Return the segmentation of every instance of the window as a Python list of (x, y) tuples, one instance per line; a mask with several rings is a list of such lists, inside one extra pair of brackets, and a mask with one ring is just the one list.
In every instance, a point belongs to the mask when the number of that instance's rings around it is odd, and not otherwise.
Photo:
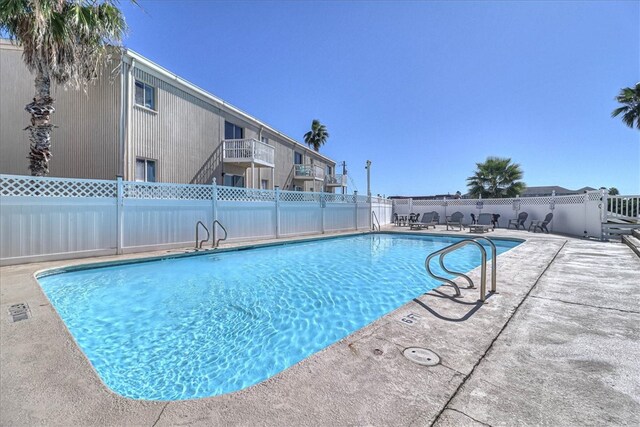
[(137, 104), (156, 111), (155, 98), (155, 88), (149, 84), (136, 80), (135, 83), (135, 103)]
[(294, 152), (294, 164), (298, 165), (303, 164), (303, 158), (302, 154), (298, 152)]
[(243, 128), (236, 125), (232, 123), (225, 121), (225, 138), (226, 140), (237, 139), (243, 139), (244, 135)]
[(136, 161), (135, 180), (142, 182), (156, 182), (156, 161), (147, 159), (137, 158)]
[(333, 175), (332, 174), (332, 167), (328, 165), (326, 168), (326, 174), (329, 176)]
[(269, 144), (269, 139), (266, 137), (261, 137), (261, 142), (266, 143), (264, 144)]
[(224, 174), (223, 184), (224, 186), (237, 187), (244, 187), (244, 177), (240, 175), (226, 174)]
[(261, 189), (266, 190), (268, 189), (268, 180), (264, 179), (262, 179), (261, 182)]

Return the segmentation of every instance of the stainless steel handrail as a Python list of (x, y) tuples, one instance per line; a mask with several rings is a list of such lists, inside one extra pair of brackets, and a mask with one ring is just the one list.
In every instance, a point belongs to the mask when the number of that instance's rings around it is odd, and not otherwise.
[[(208, 241), (210, 237), (210, 233), (208, 228), (206, 226), (202, 221), (198, 221), (196, 224), (196, 229), (195, 248), (197, 249), (201, 249), (204, 242)], [(203, 227), (207, 233), (207, 238), (201, 241), (199, 241), (199, 226)]]
[[(379, 231), (381, 230), (379, 221), (375, 212), (375, 211), (372, 210), (371, 212), (372, 216), (372, 225), (373, 231), (376, 231), (376, 222), (377, 224), (377, 230)], [(375, 219), (375, 224), (373, 220), (373, 219)]]
[[(219, 244), (220, 241), (224, 241), (228, 238), (228, 233), (226, 229), (218, 220), (214, 220), (212, 227), (212, 229), (214, 236), (212, 243), (212, 248), (217, 248)], [(216, 240), (216, 229), (215, 225), (218, 224), (223, 230), (225, 234), (223, 238), (219, 239)]]
[(496, 261), (497, 253), (495, 244), (490, 239), (483, 237), (478, 237), (473, 239), (467, 239), (460, 241), (434, 252), (427, 257), (425, 261), (425, 268), (428, 274), (434, 278), (450, 284), (456, 291), (456, 298), (461, 295), (460, 290), (456, 283), (445, 277), (436, 275), (431, 269), (430, 262), (434, 257), (439, 255), (439, 265), (446, 273), (458, 276), (464, 278), (469, 284), (470, 289), (475, 287), (473, 281), (467, 275), (460, 272), (456, 272), (448, 269), (444, 264), (444, 256), (466, 245), (473, 244), (480, 249), (482, 259), (481, 268), (480, 300), (485, 303), (486, 295), (486, 260), (487, 256), (486, 249), (477, 240), (481, 239), (486, 241), (491, 245), (492, 255), (492, 280), (491, 293), (496, 293)]

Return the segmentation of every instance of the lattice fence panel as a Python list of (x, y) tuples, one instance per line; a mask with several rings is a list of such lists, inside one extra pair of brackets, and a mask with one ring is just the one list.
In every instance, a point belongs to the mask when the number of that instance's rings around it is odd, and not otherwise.
[(505, 206), (512, 205), (514, 200), (517, 200), (513, 198), (502, 198), (500, 199), (481, 199), (484, 204), (484, 205), (491, 206)]
[(280, 191), (280, 202), (305, 202), (309, 203), (314, 202), (319, 203), (321, 194), (319, 193), (306, 192), (288, 191)]
[(602, 196), (601, 192), (597, 191), (599, 192), (588, 192), (588, 199), (591, 201), (597, 201), (601, 200)]
[(557, 196), (555, 198), (555, 204), (583, 204), (585, 201), (585, 195), (583, 194), (579, 194), (581, 195), (577, 195)]
[(329, 203), (355, 203), (355, 198), (353, 195), (341, 194), (325, 194), (325, 201)]
[(212, 196), (212, 187), (208, 185), (197, 185), (191, 184), (187, 185), (175, 184), (151, 183), (136, 182), (123, 182), (123, 194), (124, 198), (137, 199), (172, 200), (211, 200)]
[(217, 189), (218, 200), (223, 201), (266, 201), (275, 202), (275, 192), (271, 190), (253, 189), (237, 187), (232, 187), (218, 186)]
[(415, 206), (443, 206), (444, 204), (444, 200), (440, 199), (441, 200), (435, 199), (437, 200), (413, 200), (412, 205)]
[(92, 180), (59, 178), (37, 177), (6, 175), (0, 175), (0, 195), (5, 196), (27, 196), (50, 197), (67, 197), (71, 198), (80, 197), (107, 198), (117, 197), (117, 185), (115, 181)]
[(530, 206), (549, 205), (551, 202), (553, 198), (549, 196), (550, 197), (525, 197), (519, 198), (521, 206)]

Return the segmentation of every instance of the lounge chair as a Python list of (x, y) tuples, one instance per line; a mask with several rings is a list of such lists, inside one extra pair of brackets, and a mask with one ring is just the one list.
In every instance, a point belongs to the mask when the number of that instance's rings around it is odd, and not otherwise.
[(476, 224), (477, 222), (475, 214), (472, 213), (470, 214), (471, 218), (471, 224)]
[(412, 224), (418, 222), (419, 216), (421, 216), (417, 213), (410, 213), (409, 216), (408, 221), (408, 225), (411, 227)]
[(545, 218), (544, 220), (532, 220), (528, 230), (531, 231), (532, 226), (533, 227), (533, 231), (535, 234), (535, 232), (538, 227), (542, 231), (549, 233), (547, 226), (552, 220), (553, 216), (553, 213), (548, 213)]
[(522, 226), (523, 230), (525, 229), (525, 222), (528, 217), (528, 213), (526, 212), (520, 212), (517, 218), (509, 220), (507, 228), (510, 228), (511, 225), (514, 225), (518, 230), (520, 226)]
[(446, 222), (447, 230), (449, 230), (449, 226), (453, 229), (454, 226), (458, 226), (460, 231), (461, 230), (462, 230), (464, 226), (463, 227), (462, 221), (465, 215), (458, 211), (454, 212), (451, 216), (447, 216)]
[(397, 213), (393, 213), (392, 220), (392, 221), (395, 226), (399, 226), (399, 217)]
[(490, 230), (494, 230), (493, 221), (493, 214), (485, 213), (481, 213), (478, 217), (476, 223), (469, 225), (470, 232), (478, 232), (482, 233), (486, 232)]
[(417, 229), (428, 228), (433, 225), (434, 230), (437, 223), (437, 218), (438, 214), (435, 212), (428, 212), (423, 214), (422, 220), (418, 222), (414, 222), (410, 224), (410, 229)]

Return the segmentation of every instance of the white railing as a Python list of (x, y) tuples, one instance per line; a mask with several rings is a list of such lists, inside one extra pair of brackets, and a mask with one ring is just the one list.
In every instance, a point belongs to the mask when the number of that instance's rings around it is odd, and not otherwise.
[(211, 185), (156, 183), (58, 178), (49, 178), (0, 174), (0, 265), (4, 265), (185, 247), (193, 246), (195, 224), (200, 221), (208, 226), (216, 220), (224, 224), (228, 231), (230, 241), (256, 240), (344, 231), (369, 230), (371, 210), (375, 210), (381, 224), (389, 224), (391, 220), (391, 206), (388, 201), (375, 199), (368, 203), (366, 196), (326, 193), (252, 189)]
[(253, 162), (268, 166), (274, 167), (275, 152), (274, 147), (252, 138), (248, 139), (241, 139), (223, 140), (223, 160), (229, 162), (239, 162), (246, 163)]
[(302, 164), (298, 165), (294, 165), (294, 178), (299, 179), (309, 179), (324, 180), (325, 176), (324, 169), (318, 166), (310, 164)]
[(335, 174), (337, 175), (327, 175), (325, 178), (325, 184), (328, 186), (347, 186), (347, 175), (339, 174)]
[(611, 219), (612, 218), (628, 220), (638, 222), (640, 222), (640, 196), (636, 195), (617, 195), (613, 196), (609, 195), (606, 197), (607, 203), (607, 218)]

